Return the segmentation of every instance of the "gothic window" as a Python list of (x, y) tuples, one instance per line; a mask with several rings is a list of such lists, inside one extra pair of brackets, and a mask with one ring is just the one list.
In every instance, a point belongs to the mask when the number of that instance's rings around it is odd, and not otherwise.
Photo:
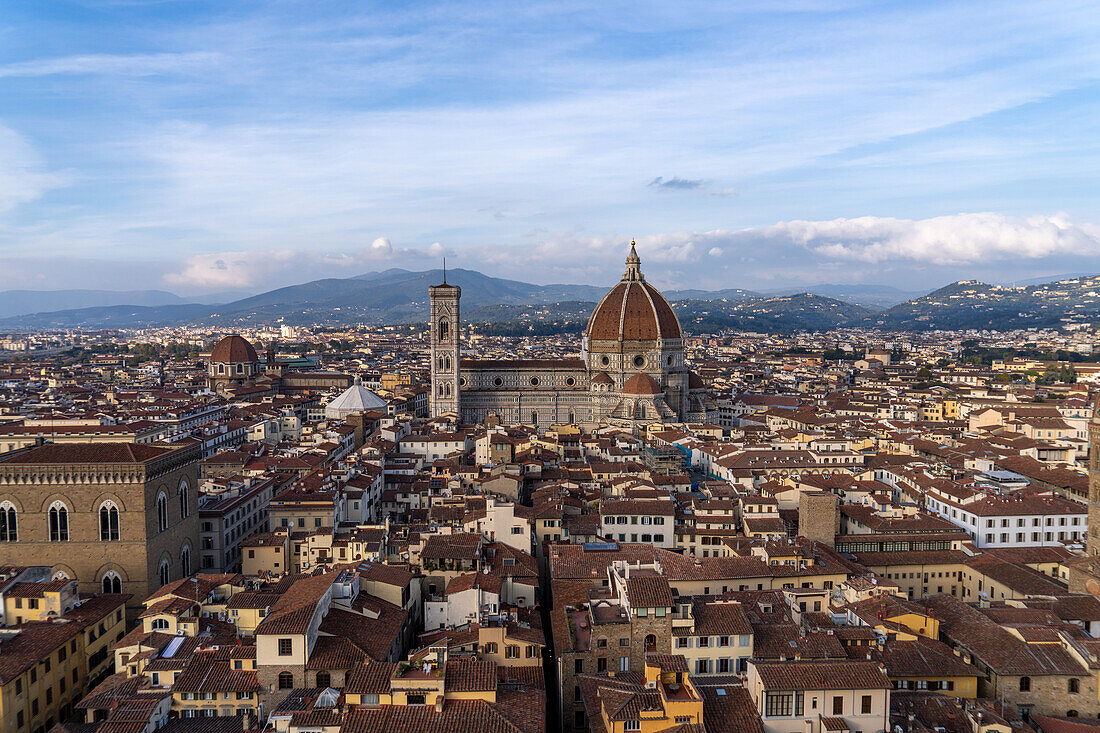
[(532, 411), (531, 414), (531, 424), (536, 425), (538, 424), (538, 415), (537, 411)]
[(181, 577), (189, 577), (191, 574), (191, 547), (186, 545), (182, 548), (180, 557), (181, 565)]
[(120, 539), (119, 524), (119, 512), (117, 507), (112, 500), (104, 501), (99, 509), (100, 541), (116, 541)]
[(9, 501), (0, 502), (0, 542), (14, 542), (18, 540), (17, 525), (17, 513), (13, 504)]
[(167, 559), (161, 561), (158, 576), (159, 574), (160, 585), (167, 585), (170, 581), (170, 567)]
[(168, 505), (167, 498), (164, 492), (161, 492), (157, 498), (156, 503), (158, 522), (158, 531), (163, 532), (168, 528)]
[(113, 570), (104, 574), (101, 583), (102, 593), (115, 594), (121, 593), (121, 577)]
[(438, 322), (438, 340), (444, 342), (449, 339), (449, 322), (445, 317)]
[(180, 514), (181, 518), (186, 518), (189, 514), (188, 489), (187, 481), (181, 481), (177, 491), (180, 508)]
[(48, 511), (49, 533), (49, 537), (50, 541), (68, 541), (69, 537), (68, 514), (67, 506), (62, 501), (55, 501), (50, 506)]

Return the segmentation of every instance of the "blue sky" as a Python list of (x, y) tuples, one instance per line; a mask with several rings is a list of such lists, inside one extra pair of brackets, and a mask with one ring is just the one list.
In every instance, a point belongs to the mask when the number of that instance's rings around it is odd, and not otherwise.
[(252, 290), (391, 267), (425, 269), (439, 262), (537, 282), (605, 282), (618, 276), (629, 239), (635, 237), (649, 278), (664, 286), (769, 288), (818, 283), (882, 283), (915, 290), (965, 278), (1004, 281), (1100, 269), (1100, 8), (1093, 2), (774, 2), (552, 3), (106, 2), (81, 2), (0, 3), (0, 288), (163, 288), (182, 293)]

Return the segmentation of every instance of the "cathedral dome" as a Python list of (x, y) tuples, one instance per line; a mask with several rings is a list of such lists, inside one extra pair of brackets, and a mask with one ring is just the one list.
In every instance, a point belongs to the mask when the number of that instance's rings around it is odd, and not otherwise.
[(220, 340), (211, 353), (210, 361), (214, 363), (228, 363), (259, 362), (258, 354), (250, 342), (238, 335), (229, 335)]
[(637, 373), (630, 377), (623, 385), (621, 392), (624, 395), (647, 396), (657, 395), (662, 393), (662, 389), (654, 378), (644, 373)]
[(611, 340), (615, 341), (677, 339), (683, 337), (677, 317), (668, 302), (658, 290), (646, 282), (640, 270), (640, 260), (632, 243), (630, 254), (626, 262), (627, 270), (621, 282), (611, 289), (600, 302), (591, 316), (585, 335), (590, 340)]

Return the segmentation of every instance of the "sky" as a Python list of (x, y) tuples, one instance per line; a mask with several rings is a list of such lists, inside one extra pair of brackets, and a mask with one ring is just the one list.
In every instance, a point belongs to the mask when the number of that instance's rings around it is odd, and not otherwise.
[(791, 0), (722, 2), (495, 2), (229, 2), (122, 0), (72, 2), (0, 0), (0, 289), (163, 289), (186, 295), (269, 289), (323, 277), (341, 277), (390, 268), (463, 267), (528, 282), (606, 284), (618, 278), (633, 237), (648, 278), (662, 287), (766, 289), (830, 283), (887, 285), (905, 290), (930, 289), (961, 278), (1006, 282), (1100, 270), (1100, 9), (1096, 2), (883, 2)]

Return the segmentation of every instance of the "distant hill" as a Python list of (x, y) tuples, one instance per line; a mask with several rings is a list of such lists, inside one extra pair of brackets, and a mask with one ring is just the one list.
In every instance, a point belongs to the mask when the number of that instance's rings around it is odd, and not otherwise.
[(0, 291), (0, 319), (24, 314), (118, 305), (154, 306), (182, 304), (188, 302), (173, 293), (158, 290), (117, 291), (76, 289), (47, 291), (33, 290), (16, 290)]
[(924, 295), (927, 291), (904, 291), (891, 286), (871, 284), (820, 284), (797, 289), (780, 289), (764, 291), (763, 295), (774, 295), (778, 296), (789, 295), (805, 292), (837, 299), (876, 310), (883, 310)]
[(1100, 276), (1093, 275), (1025, 286), (992, 285), (977, 281), (958, 281), (916, 299), (893, 307), (869, 319), (872, 325), (914, 330), (945, 329), (979, 329), (1006, 330), (1035, 327), (1056, 327), (1074, 323), (1089, 323), (1100, 320)]
[[(818, 289), (854, 297), (835, 297), (813, 292), (765, 294), (734, 288), (717, 291), (677, 290), (666, 291), (686, 330), (695, 333), (728, 329), (767, 331), (819, 330), (858, 325), (905, 329), (1008, 329), (1100, 320), (1100, 276), (1089, 276), (1015, 288), (964, 280), (882, 310), (868, 298), (894, 299), (902, 292), (888, 286), (821, 285)], [(426, 320), (429, 308), (427, 288), (442, 281), (442, 270), (418, 272), (394, 269), (342, 279), (323, 279), (277, 289), (215, 306), (182, 302), (177, 296), (159, 291), (138, 291), (134, 299), (154, 299), (153, 304), (109, 304), (19, 313), (0, 318), (0, 329), (115, 328), (170, 326), (192, 323), (228, 328), (279, 322), (291, 325), (344, 325), (360, 323), (406, 323)], [(491, 277), (472, 270), (447, 270), (447, 281), (462, 288), (464, 318), (488, 333), (558, 333), (579, 331), (607, 287), (562, 284), (542, 285)], [(25, 298), (20, 308), (30, 308), (35, 300)], [(156, 298), (175, 300), (157, 304)], [(110, 293), (113, 299), (127, 294)], [(89, 293), (109, 291), (63, 291)]]

